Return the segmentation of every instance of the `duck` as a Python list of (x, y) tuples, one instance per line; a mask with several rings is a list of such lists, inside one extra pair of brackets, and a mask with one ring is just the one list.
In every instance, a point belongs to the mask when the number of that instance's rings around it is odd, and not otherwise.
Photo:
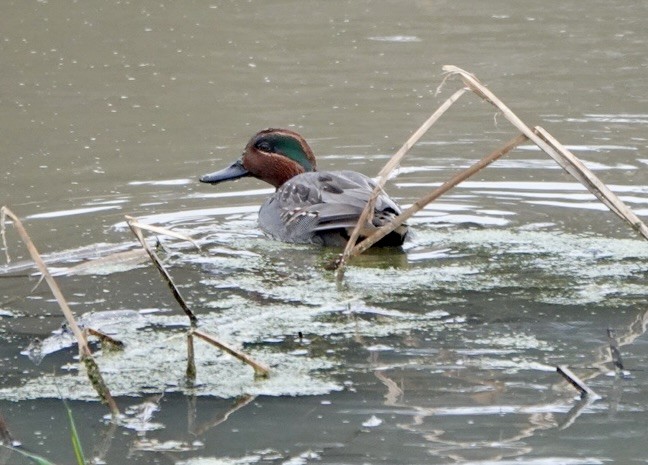
[[(317, 162), (312, 150), (304, 138), (296, 132), (288, 129), (269, 128), (257, 132), (246, 145), (241, 158), (225, 168), (200, 177), (201, 182), (211, 184), (248, 177), (254, 177), (275, 187), (276, 191), (261, 205), (258, 216), (258, 225), (265, 234), (273, 239), (289, 243), (341, 247), (345, 246), (376, 185), (375, 181), (363, 174), (351, 170), (331, 171), (318, 171)], [(360, 232), (359, 241), (401, 213), (401, 207), (382, 190), (376, 200), (373, 215)], [(376, 243), (374, 247), (400, 247), (408, 235), (409, 229), (405, 223)]]

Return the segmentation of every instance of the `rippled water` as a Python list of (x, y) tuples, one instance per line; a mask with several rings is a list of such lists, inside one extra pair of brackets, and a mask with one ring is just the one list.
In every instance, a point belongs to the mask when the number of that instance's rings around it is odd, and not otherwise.
[[(0, 21), (2, 161), (0, 199), (22, 218), (82, 323), (115, 336), (126, 344), (122, 352), (110, 352), (93, 343), (105, 377), (126, 417), (118, 427), (103, 420), (107, 409), (95, 401), (53, 298), (34, 271), (11, 225), (6, 228), (11, 264), (0, 263), (0, 412), (15, 440), (61, 464), (73, 461), (62, 398), (69, 399), (87, 454), (109, 463), (245, 464), (369, 463), (566, 464), (630, 463), (644, 460), (646, 359), (648, 245), (533, 145), (524, 145), (425, 208), (410, 221), (414, 234), (401, 250), (372, 251), (354, 260), (340, 283), (325, 267), (339, 251), (279, 243), (264, 237), (256, 225), (257, 208), (272, 189), (253, 178), (216, 186), (199, 185), (196, 177), (232, 162), (255, 131), (268, 126), (293, 127), (309, 140), (323, 169), (350, 168), (373, 176), (414, 129), (460, 84), (450, 79), (436, 96), (445, 63), (471, 70), (530, 125), (542, 125), (585, 162), (639, 217), (648, 218), (646, 8), (631, 1), (614, 2), (520, 4), (502, 0), (488, 4), (473, 2), (235, 2), (203, 4), (9, 2)], [(504, 118), (473, 95), (465, 95), (406, 157), (386, 190), (405, 207), (515, 134)], [(242, 349), (272, 368), (269, 380), (255, 379), (250, 368), (197, 340), (197, 383), (185, 383), (187, 319), (139, 248), (124, 221), (125, 214), (193, 236), (201, 247), (161, 237), (165, 263), (205, 330)], [(585, 402), (556, 372), (556, 365), (569, 365), (602, 399)], [(626, 371), (616, 373), (609, 352), (608, 328), (614, 330)], [(28, 463), (12, 452), (2, 451), (0, 463)]]

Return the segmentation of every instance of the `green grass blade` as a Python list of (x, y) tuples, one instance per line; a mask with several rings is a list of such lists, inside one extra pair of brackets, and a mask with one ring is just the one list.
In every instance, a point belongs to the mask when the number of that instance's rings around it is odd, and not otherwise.
[(30, 453), (20, 449), (13, 447), (7, 446), (1, 443), (0, 446), (4, 447), (18, 453), (31, 460), (38, 465), (55, 465), (54, 463), (38, 455)]
[(84, 455), (83, 450), (77, 430), (75, 424), (72, 412), (65, 400), (63, 400), (67, 412), (70, 425), (72, 446), (74, 451), (76, 460), (78, 465), (86, 465), (87, 463)]

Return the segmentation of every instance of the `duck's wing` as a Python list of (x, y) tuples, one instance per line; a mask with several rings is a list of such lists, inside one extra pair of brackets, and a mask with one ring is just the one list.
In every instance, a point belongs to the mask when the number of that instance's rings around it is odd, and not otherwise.
[[(362, 174), (351, 171), (343, 171), (339, 172), (325, 173), (325, 179), (331, 179), (330, 184), (333, 188), (321, 190), (321, 210), (320, 219), (322, 223), (335, 222), (340, 221), (341, 217), (350, 220), (351, 226), (355, 226), (371, 195), (376, 186), (375, 182), (370, 178)], [(395, 216), (401, 213), (401, 208), (382, 190), (376, 199), (373, 216), (370, 220), (374, 226), (381, 226)], [(334, 207), (329, 209), (325, 207)]]
[[(348, 237), (348, 233), (356, 224), (375, 186), (374, 181), (359, 173), (350, 171), (306, 173), (298, 176), (285, 183), (261, 208), (259, 220), (262, 229), (272, 236), (285, 241), (309, 243), (343, 244)], [(401, 212), (400, 207), (383, 192), (377, 199), (374, 216), (370, 222), (377, 228)]]

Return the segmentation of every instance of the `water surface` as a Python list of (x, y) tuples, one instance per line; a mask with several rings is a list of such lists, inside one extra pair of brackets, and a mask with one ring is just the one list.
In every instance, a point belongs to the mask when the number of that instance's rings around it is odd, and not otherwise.
[[(265, 127), (290, 127), (309, 140), (323, 169), (349, 168), (374, 176), (390, 156), (460, 83), (451, 79), (440, 89), (443, 64), (454, 64), (473, 72), (530, 125), (542, 125), (576, 154), (642, 218), (648, 218), (647, 7), (634, 1), (522, 4), (505, 0), (484, 2), (298, 1), (185, 3), (145, 2), (8, 2), (0, 20), (0, 133), (1, 137), (0, 202), (16, 211), (50, 264), (75, 313), (125, 341), (125, 352), (109, 353), (97, 345), (99, 364), (127, 419), (119, 426), (110, 425), (79, 367), (54, 300), (28, 263), (27, 256), (10, 224), (7, 236), (12, 262), (0, 269), (0, 410), (15, 440), (61, 464), (73, 461), (61, 397), (70, 400), (87, 454), (107, 463), (247, 464), (268, 463), (343, 463), (586, 464), (643, 462), (646, 415), (646, 310), (648, 245), (535, 147), (525, 145), (427, 207), (412, 219), (413, 237), (402, 250), (374, 252), (353, 261), (341, 284), (323, 267), (338, 251), (278, 243), (264, 237), (256, 226), (256, 210), (272, 189), (253, 178), (214, 187), (197, 183), (198, 176), (235, 161), (250, 135)], [(465, 95), (407, 156), (387, 191), (405, 207), (516, 134), (503, 117), (475, 96)], [(123, 218), (126, 214), (194, 236), (202, 248), (163, 238), (166, 264), (203, 327), (272, 367), (269, 380), (255, 380), (250, 369), (203, 344), (197, 344), (198, 377), (194, 387), (184, 379), (187, 322), (154, 269), (139, 255)], [(554, 369), (569, 365), (602, 399), (585, 403)], [(626, 371), (616, 374), (610, 359), (607, 329), (614, 329)], [(39, 365), (27, 356), (35, 337), (43, 340)], [(6, 451), (0, 463), (28, 463)], [(123, 252), (121, 261), (89, 261)]]

